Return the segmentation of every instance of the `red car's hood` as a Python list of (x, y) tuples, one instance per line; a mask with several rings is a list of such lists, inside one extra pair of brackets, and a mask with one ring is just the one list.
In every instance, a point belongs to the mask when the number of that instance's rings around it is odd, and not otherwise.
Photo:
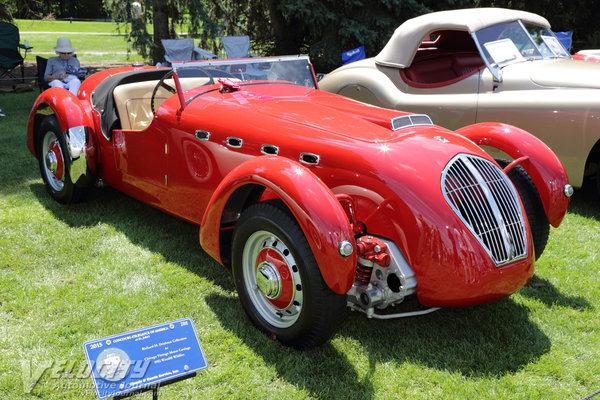
[[(236, 115), (236, 120), (229, 122), (263, 125), (269, 124), (293, 131), (318, 132), (321, 139), (339, 140), (341, 135), (345, 140), (353, 139), (365, 142), (377, 143), (392, 140), (406, 134), (405, 130), (393, 131), (391, 127), (391, 119), (404, 115), (408, 113), (368, 106), (350, 99), (315, 90), (289, 85), (278, 85), (250, 84), (242, 87), (240, 91), (222, 94), (216, 91), (209, 92), (199, 96), (189, 104), (191, 108), (197, 108), (199, 112), (197, 116), (210, 114), (211, 116), (220, 115)], [(186, 110), (187, 114), (192, 110)]]
[(600, 63), (588, 62), (580, 60), (560, 59), (546, 61), (536, 61), (529, 63), (529, 74), (531, 81), (540, 86), (555, 88), (588, 88), (593, 89), (600, 88)]

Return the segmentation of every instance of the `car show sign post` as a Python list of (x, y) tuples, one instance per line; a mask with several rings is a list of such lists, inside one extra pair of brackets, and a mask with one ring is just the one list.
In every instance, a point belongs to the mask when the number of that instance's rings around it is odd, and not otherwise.
[(205, 369), (208, 365), (191, 319), (186, 318), (86, 342), (83, 346), (98, 399), (114, 398), (119, 399), (131, 396), (149, 390), (153, 390), (153, 398), (157, 400), (159, 387), (195, 376), (197, 371)]

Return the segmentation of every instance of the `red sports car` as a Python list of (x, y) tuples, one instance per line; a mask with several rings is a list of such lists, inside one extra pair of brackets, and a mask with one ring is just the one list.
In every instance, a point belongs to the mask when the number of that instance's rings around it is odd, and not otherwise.
[[(374, 107), (319, 90), (307, 56), (283, 57), (174, 63), (172, 68), (121, 68), (99, 72), (84, 81), (77, 96), (55, 87), (42, 93), (32, 107), (27, 132), (27, 146), (39, 161), (40, 172), (50, 195), (61, 204), (80, 200), (88, 187), (99, 179), (126, 194), (199, 226), (201, 244), (206, 252), (232, 271), (241, 303), (255, 325), (287, 345), (302, 349), (314, 347), (328, 340), (340, 325), (347, 306), (379, 319), (413, 315), (389, 309), (411, 295), (426, 307), (462, 306), (492, 301), (513, 294), (533, 276), (535, 259), (544, 249), (550, 224), (558, 227), (566, 212), (572, 191), (561, 163), (538, 139), (511, 125), (489, 123), (467, 126), (455, 132), (433, 125), (429, 117)], [(493, 160), (479, 145), (491, 146), (506, 152), (514, 161)]]

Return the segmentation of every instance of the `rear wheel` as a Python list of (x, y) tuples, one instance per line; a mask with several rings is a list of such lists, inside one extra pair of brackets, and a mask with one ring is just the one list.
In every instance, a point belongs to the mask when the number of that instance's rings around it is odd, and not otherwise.
[(236, 286), (243, 308), (255, 325), (261, 330), (286, 345), (300, 349), (308, 349), (323, 344), (333, 335), (343, 321), (346, 305), (346, 296), (334, 293), (324, 282), (309, 245), (293, 217), (272, 202), (264, 202), (250, 207), (244, 211), (237, 224), (234, 234), (232, 250), (232, 267)]
[[(549, 233), (549, 222), (547, 219), (542, 202), (536, 187), (532, 180), (525, 170), (520, 165), (516, 165), (508, 174), (520, 197), (524, 207), (529, 223), (533, 239), (536, 260), (541, 256), (547, 244)], [(501, 159), (496, 159), (499, 165), (503, 168), (509, 164), (509, 161)]]
[(596, 193), (597, 197), (600, 197), (600, 157), (599, 157), (596, 168), (595, 180), (596, 184)]
[(56, 202), (65, 204), (78, 201), (82, 198), (84, 193), (83, 189), (75, 186), (70, 177), (71, 161), (65, 139), (55, 116), (48, 116), (43, 119), (40, 125), (37, 148), (37, 157), (42, 178), (48, 192)]

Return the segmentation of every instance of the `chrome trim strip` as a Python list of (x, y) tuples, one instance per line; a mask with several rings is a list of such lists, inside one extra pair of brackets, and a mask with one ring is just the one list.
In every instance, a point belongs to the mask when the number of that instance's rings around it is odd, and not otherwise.
[(278, 155), (279, 151), (279, 148), (276, 146), (268, 144), (264, 144), (262, 145), (261, 146), (261, 153), (267, 155)]
[(80, 184), (81, 185), (87, 183), (87, 161), (85, 153), (87, 142), (88, 128), (84, 126), (76, 126), (78, 127), (73, 127), (63, 132), (65, 139), (69, 155), (71, 159), (70, 174), (71, 181), (76, 185)]
[(319, 164), (320, 160), (320, 156), (312, 153), (308, 153), (304, 152), (300, 154), (299, 160), (302, 164), (315, 166)]
[(203, 141), (207, 141), (210, 140), (211, 133), (207, 131), (201, 130), (197, 130), (196, 129), (195, 134), (196, 139)]
[(227, 137), (226, 142), (228, 147), (235, 148), (241, 148), (243, 144), (243, 139), (235, 137)]

